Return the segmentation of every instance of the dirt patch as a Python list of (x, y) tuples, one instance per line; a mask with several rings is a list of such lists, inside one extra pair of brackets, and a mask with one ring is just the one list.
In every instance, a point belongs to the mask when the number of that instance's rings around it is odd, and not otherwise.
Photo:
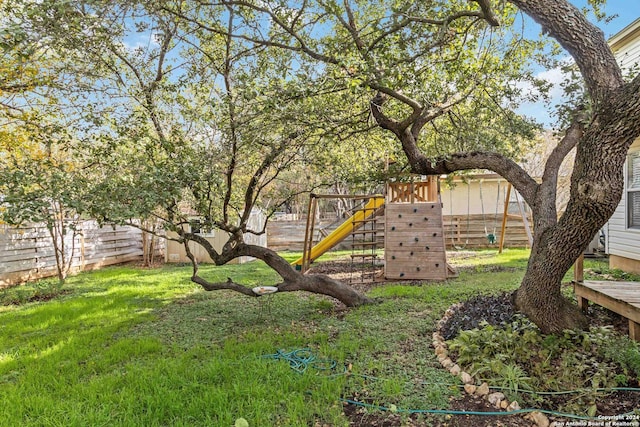
[[(521, 415), (455, 415), (441, 424), (442, 427), (490, 427), (497, 427), (501, 426), (506, 427), (530, 427), (534, 425), (531, 421), (527, 420)], [(470, 412), (494, 412), (499, 411), (489, 403), (485, 398), (469, 395), (465, 395), (451, 401), (451, 410)]]
[[(378, 286), (382, 285), (382, 281), (378, 282), (372, 282), (368, 281), (363, 278), (363, 271), (353, 267), (349, 259), (337, 260), (322, 262), (312, 265), (308, 271), (311, 274), (325, 274), (336, 280), (350, 284), (357, 292), (365, 293)], [(372, 273), (379, 278), (383, 277), (383, 266), (381, 265), (373, 269), (367, 269), (367, 273)]]
[[(525, 419), (520, 415), (469, 415), (453, 414), (449, 415), (419, 414), (401, 414), (371, 410), (351, 403), (344, 403), (344, 412), (350, 421), (350, 426), (392, 427), (409, 426), (424, 427), (428, 426), (441, 427), (531, 427), (535, 425), (530, 421)], [(466, 395), (451, 401), (451, 411), (479, 412), (493, 412), (497, 411), (484, 399), (473, 396)]]
[(35, 295), (30, 296), (26, 298), (7, 298), (3, 301), (2, 301), (1, 305), (9, 306), (13, 305), (18, 306), (28, 303), (35, 302), (46, 302), (57, 298), (66, 295), (71, 294), (73, 290), (66, 289), (58, 290), (51, 292), (36, 293)]
[[(318, 264), (312, 264), (308, 272), (311, 274), (324, 274), (329, 276), (334, 279), (347, 283), (356, 290), (360, 292), (365, 293), (376, 287), (382, 286), (386, 283), (384, 277), (384, 265), (376, 265), (374, 269), (365, 269), (364, 275), (362, 270), (352, 266), (351, 261), (346, 258), (336, 260), (319, 262)], [(405, 280), (407, 281), (393, 280), (394, 284), (400, 282), (406, 285), (420, 285), (433, 282), (425, 280)], [(368, 278), (372, 276), (376, 278), (372, 283)]]
[(427, 426), (427, 424), (411, 423), (411, 425), (406, 417), (403, 425), (403, 417), (399, 414), (375, 411), (370, 411), (365, 408), (349, 403), (345, 403), (343, 411), (349, 420), (349, 426), (384, 427), (392, 427), (408, 425), (411, 426)]

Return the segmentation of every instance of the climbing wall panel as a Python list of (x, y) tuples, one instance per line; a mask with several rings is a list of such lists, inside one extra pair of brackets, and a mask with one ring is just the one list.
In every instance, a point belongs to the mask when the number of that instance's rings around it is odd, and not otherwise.
[(438, 202), (428, 203), (388, 203), (385, 208), (386, 223), (385, 230), (385, 278), (393, 280), (445, 280), (448, 276), (442, 218), (442, 205)]

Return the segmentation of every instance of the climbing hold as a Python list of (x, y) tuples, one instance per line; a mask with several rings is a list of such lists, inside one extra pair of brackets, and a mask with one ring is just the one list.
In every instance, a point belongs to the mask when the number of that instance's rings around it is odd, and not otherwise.
[(417, 238), (416, 236), (414, 239), (415, 242), (418, 242), (419, 240), (418, 236)]
[(395, 226), (392, 226), (391, 229), (393, 232), (395, 230)]
[(413, 211), (415, 213), (417, 213), (417, 208), (414, 208)]
[(394, 256), (393, 254), (392, 259), (394, 259), (395, 261), (396, 257), (395, 254)]
[(437, 235), (438, 234), (434, 232), (433, 235), (433, 237), (436, 237)]
[(427, 251), (431, 249), (430, 248), (429, 246), (425, 246), (425, 248)]
[(403, 243), (401, 242), (400, 241), (399, 246), (403, 246)]
[(416, 267), (416, 271), (420, 271), (420, 267)]
[(406, 274), (402, 273), (399, 273), (401, 274), (398, 276), (402, 277)]
[(437, 263), (436, 262), (435, 267), (439, 267), (439, 263)]
[(414, 252), (412, 250), (410, 253), (410, 256), (413, 256)]
[(429, 220), (428, 217), (424, 217), (424, 220), (427, 221)]
[(409, 225), (411, 228), (413, 224), (411, 223), (409, 223)]
[(402, 218), (402, 214), (398, 214), (398, 217), (401, 218)]

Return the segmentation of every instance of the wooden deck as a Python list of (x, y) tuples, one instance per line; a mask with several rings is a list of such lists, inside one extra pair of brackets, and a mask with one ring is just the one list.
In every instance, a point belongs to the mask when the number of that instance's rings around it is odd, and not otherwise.
[(574, 281), (574, 288), (579, 306), (585, 311), (590, 301), (619, 314), (628, 319), (629, 323), (629, 334), (631, 339), (640, 341), (640, 282), (597, 281)]

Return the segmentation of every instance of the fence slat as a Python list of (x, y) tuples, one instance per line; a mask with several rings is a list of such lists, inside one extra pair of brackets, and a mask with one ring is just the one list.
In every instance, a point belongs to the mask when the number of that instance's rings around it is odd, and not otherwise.
[[(7, 225), (0, 225), (0, 288), (33, 279), (56, 275), (55, 255), (52, 240), (44, 224), (28, 224), (22, 227), (11, 227)], [(93, 268), (120, 263), (141, 260), (143, 252), (142, 247), (142, 232), (138, 229), (126, 226), (104, 226), (100, 227), (96, 221), (85, 221), (80, 225), (79, 234), (75, 236), (75, 251), (72, 261), (72, 271), (79, 271), (86, 268)], [(70, 251), (73, 233), (66, 236), (65, 244)], [(156, 251), (160, 249), (164, 241), (161, 239)]]

